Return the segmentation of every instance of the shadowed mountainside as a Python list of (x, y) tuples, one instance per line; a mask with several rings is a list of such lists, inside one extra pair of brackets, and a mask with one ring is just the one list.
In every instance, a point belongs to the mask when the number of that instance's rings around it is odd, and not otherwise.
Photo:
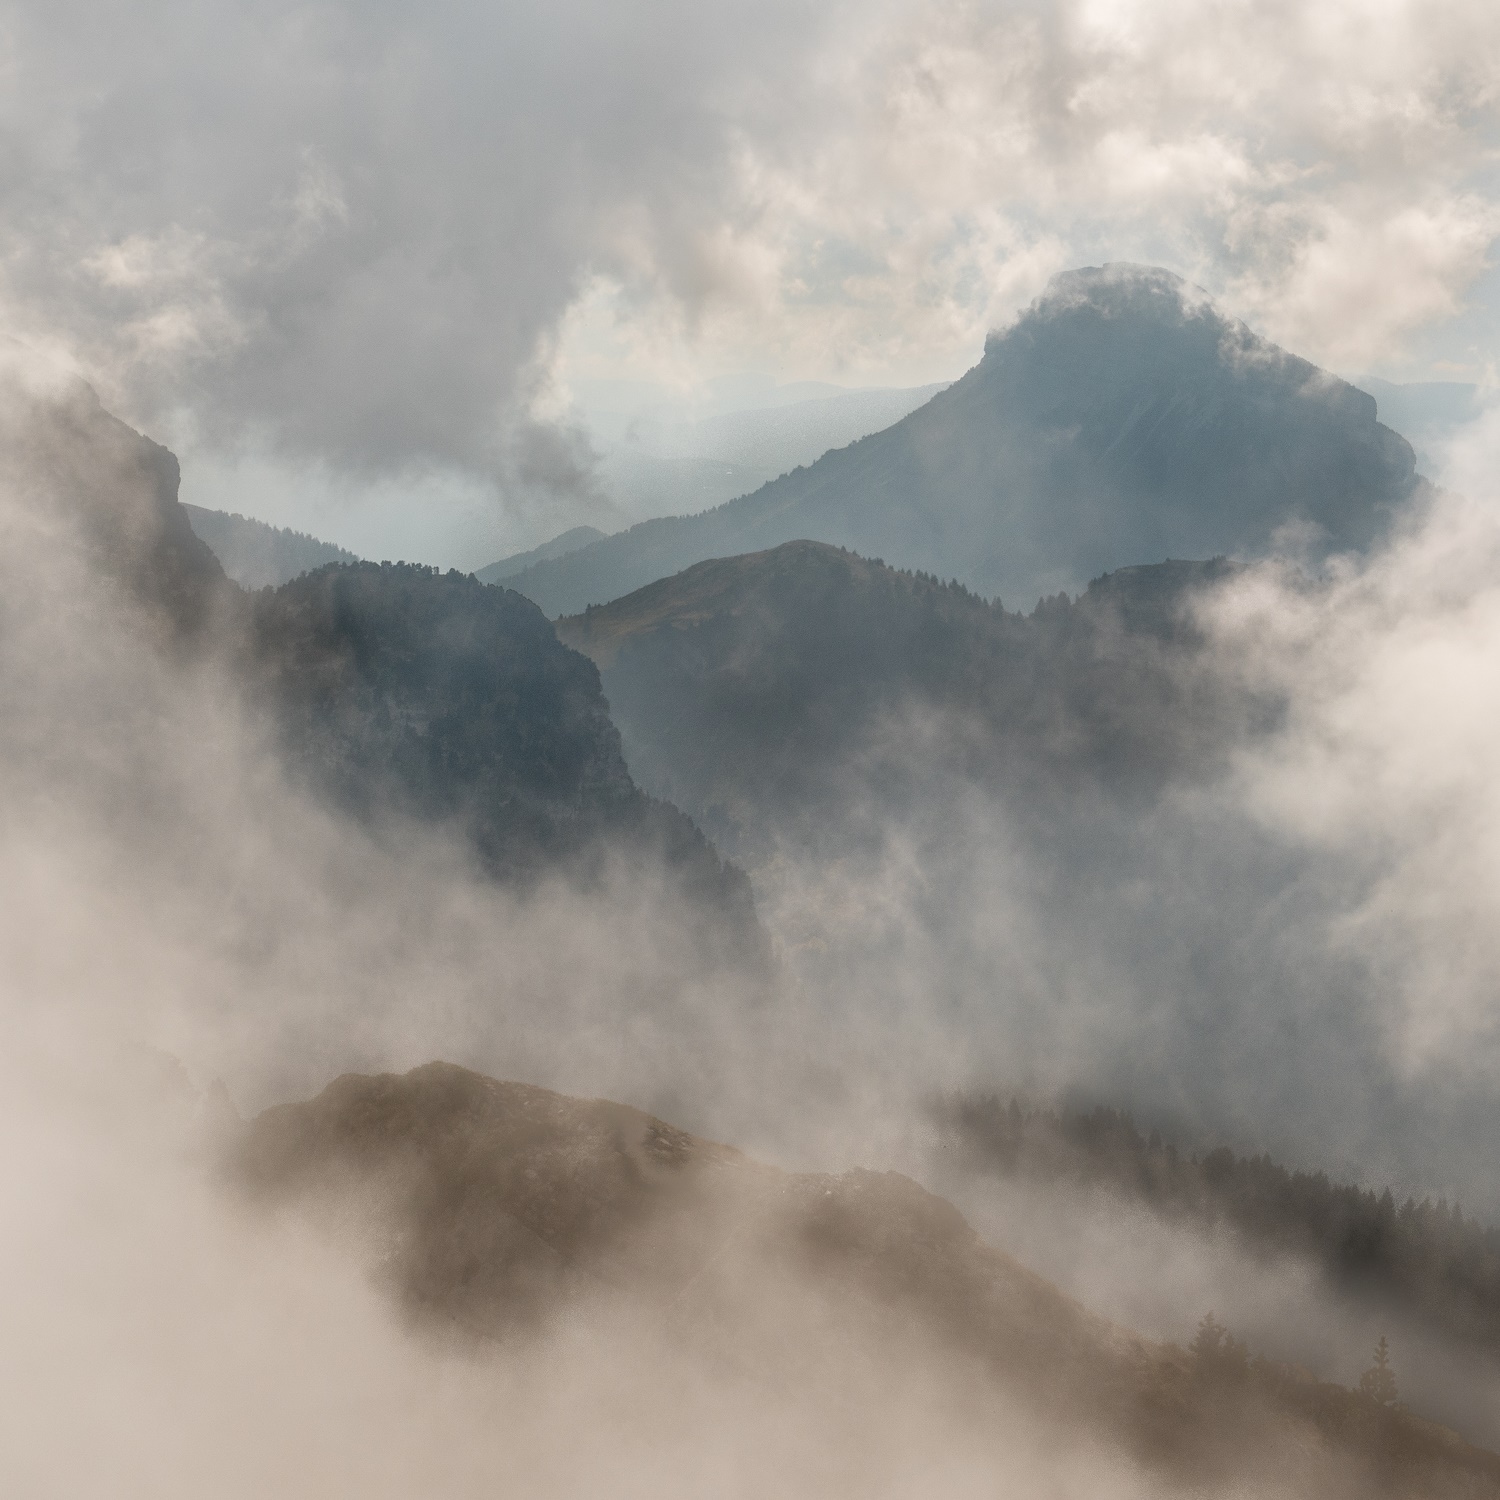
[(529, 600), (462, 575), (406, 565), (332, 565), (274, 590), (247, 593), (228, 580), (209, 547), (195, 534), (177, 497), (179, 470), (174, 456), (106, 413), (88, 387), (78, 383), (39, 395), (7, 391), (3, 458), (10, 484), (7, 523), (46, 530), (25, 542), (42, 564), (76, 558), (91, 584), (117, 585), (130, 606), (116, 625), (141, 634), (142, 651), (162, 642), (220, 668), (230, 691), (250, 697), (259, 718), (274, 725), (286, 760), (312, 788), (373, 822), (389, 812), (441, 822), (467, 834), (486, 872), (497, 877), (533, 878), (555, 868), (589, 880), (617, 856), (666, 882), (685, 912), (709, 915), (703, 934), (720, 956), (762, 962), (766, 947), (744, 874), (724, 863), (685, 814), (644, 794), (630, 779), (593, 664), (559, 643), (550, 624)]
[(715, 1369), (731, 1357), (739, 1378), (809, 1389), (838, 1373), (841, 1352), (880, 1350), (899, 1367), (925, 1358), (1072, 1439), (1120, 1442), (1137, 1461), (1188, 1485), (1263, 1484), (1289, 1494), (1491, 1495), (1500, 1492), (1500, 1460), (1389, 1406), (1262, 1361), (1253, 1366), (1142, 1339), (1098, 1318), (978, 1238), (954, 1208), (898, 1174), (856, 1170), (835, 1176), (778, 1172), (621, 1104), (580, 1100), (434, 1063), (402, 1076), (343, 1076), (313, 1100), (266, 1110), (232, 1144), (230, 1176), (262, 1203), (293, 1208), (347, 1243), (419, 1325), (465, 1339), (513, 1341), (550, 1326), (570, 1308), (605, 1298), (668, 1330), (680, 1354)]
[(528, 599), (461, 574), (406, 564), (360, 564), (327, 568), (247, 600), (250, 671), (263, 700), (274, 705), (293, 761), (343, 805), (369, 817), (387, 809), (464, 826), (488, 871), (503, 876), (538, 874), (552, 865), (589, 877), (611, 853), (671, 874), (687, 907), (719, 910), (736, 957), (759, 960), (762, 942), (746, 877), (722, 861), (685, 814), (642, 793), (628, 773), (593, 663), (559, 643), (550, 624)]
[(229, 578), (248, 590), (276, 586), (330, 563), (359, 561), (355, 555), (343, 548), (297, 531), (277, 527), (252, 518), (182, 503), (195, 534), (211, 548)]
[(1217, 763), (1234, 738), (1273, 709), (1248, 701), (1201, 659), (1202, 639), (1187, 610), (1194, 592), (1229, 575), (1230, 564), (1175, 562), (1123, 570), (1096, 581), (1076, 603), (1057, 596), (1024, 617), (929, 576), (902, 572), (820, 543), (798, 541), (758, 554), (706, 562), (600, 608), (557, 622), (560, 637), (597, 661), (633, 769), (646, 785), (689, 808), (735, 848), (748, 848), (771, 829), (837, 813), (847, 799), (873, 790), (897, 806), (911, 780), (941, 764), (969, 780), (1067, 787), (1085, 776), (1127, 793), (1149, 791), (1171, 775), (1202, 773)]
[(980, 365), (905, 419), (723, 506), (696, 516), (655, 519), (517, 575), (512, 584), (554, 616), (605, 603), (704, 559), (762, 550), (807, 537), (940, 576), (1023, 606), (1113, 569), (1169, 557), (1258, 556), (1283, 543), (1321, 553), (1367, 548), (1417, 486), (1414, 455), (1404, 439), (1378, 423), (1374, 398), (1256, 336), (1170, 272), (1130, 266), (1108, 266), (1063, 274), (1012, 328), (990, 338)]

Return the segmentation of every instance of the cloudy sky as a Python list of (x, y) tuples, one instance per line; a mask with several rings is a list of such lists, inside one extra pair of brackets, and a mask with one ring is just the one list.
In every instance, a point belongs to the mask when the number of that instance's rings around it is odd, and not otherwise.
[(690, 402), (724, 376), (884, 385), (952, 378), (1058, 268), (1116, 258), (1160, 262), (1202, 284), (1266, 334), (1341, 372), (1413, 379), (1490, 379), (1500, 324), (1500, 278), (1489, 268), (1500, 223), (1500, 11), (1484, 0), (925, 0), (756, 0), (359, 0), (28, 1), (1, 6), (0, 297), (11, 336), (83, 370), (112, 407), (179, 449), (194, 497), (292, 521), (334, 491), (395, 512), (483, 515), (495, 541), (528, 542), (589, 511), (589, 455), (556, 424), (582, 385), (603, 380), (652, 381)]

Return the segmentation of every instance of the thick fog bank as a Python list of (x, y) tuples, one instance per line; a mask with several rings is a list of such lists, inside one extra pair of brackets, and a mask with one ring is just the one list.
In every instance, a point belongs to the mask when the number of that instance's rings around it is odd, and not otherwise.
[(761, 912), (808, 997), (896, 1093), (918, 1078), (1123, 1103), (1191, 1138), (1227, 1142), (1380, 1186), (1456, 1199), (1486, 1215), (1499, 1204), (1487, 1148), (1498, 1110), (1493, 899), (1497, 823), (1486, 748), (1493, 742), (1497, 527), (1493, 505), (1447, 493), (1426, 497), (1367, 560), (1341, 557), (1317, 574), (1279, 559), (1248, 569), (1135, 568), (1095, 586), (1084, 600), (1014, 617), (950, 588), (808, 543), (696, 568), (559, 628), (598, 660), (637, 775), (685, 807), (752, 868)]
[[(527, 880), (495, 880), (465, 833), (465, 809), (380, 802), (377, 764), (362, 817), (327, 792), (324, 761), (341, 748), (329, 734), (289, 761), (282, 716), (241, 657), (242, 599), (184, 529), (181, 574), (157, 532), (182, 517), (161, 499), (158, 470), (117, 462), (115, 431), (73, 386), (34, 391), (13, 371), (5, 398), (4, 595), (0, 666), (7, 702), (0, 761), (6, 792), (0, 848), (12, 894), (3, 916), (11, 1024), (92, 1033), (102, 1027), (176, 1053), (199, 1079), (222, 1074), (243, 1104), (316, 1087), (341, 1068), (410, 1064), (442, 1051), (579, 1089), (648, 1095), (676, 1070), (656, 1064), (656, 1047), (719, 1054), (708, 1034), (737, 1014), (735, 967), (704, 956), (700, 915), (650, 841), (603, 842), (584, 871), (541, 864)], [(337, 685), (347, 655), (281, 663)], [(573, 734), (592, 732), (588, 712), (562, 701)], [(530, 733), (545, 735), (559, 707), (541, 700)], [(537, 815), (517, 824), (520, 843), (531, 849)], [(151, 452), (120, 427), (126, 457)], [(612, 805), (636, 796), (627, 780), (609, 789)], [(556, 752), (579, 753), (558, 731)]]
[[(945, 1345), (930, 1348), (882, 1319), (814, 1345), (803, 1386), (785, 1388), (742, 1361), (757, 1340), (759, 1295), (785, 1316), (797, 1289), (749, 1281), (708, 1354), (626, 1296), (583, 1300), (534, 1342), (480, 1355), (429, 1343), (396, 1320), (379, 1273), (284, 1215), (255, 1215), (226, 1193), (214, 1161), (234, 1108), (208, 1084), (221, 1077), (241, 1110), (309, 1093), (346, 1070), (401, 1069), (438, 1055), (582, 1095), (622, 1097), (683, 1123), (800, 1161), (921, 1164), (922, 1106), (931, 1088), (1000, 1061), (966, 978), (927, 936), (941, 883), (885, 884), (887, 943), (859, 964), (796, 959), (786, 911), (771, 912), (802, 980), (768, 991), (764, 974), (704, 965), (696, 914), (675, 883), (622, 845), (580, 882), (564, 871), (497, 882), (458, 822), (399, 809), (357, 816), (286, 755), (280, 726), (224, 647), (241, 608), (163, 501), (164, 460), (116, 435), (144, 467), (89, 469), (84, 447), (31, 440), (39, 414), (77, 413), (70, 390), (36, 389), (20, 372), (9, 393), (0, 669), (7, 693), (0, 858), (11, 897), (0, 920), (6, 966), (4, 1131), (18, 1186), (3, 1244), (9, 1284), (28, 1288), (4, 1309), (20, 1437), (7, 1454), (21, 1485), (90, 1486), (106, 1471), (121, 1493), (196, 1491), (225, 1464), (224, 1491), (405, 1493), (418, 1473), (461, 1495), (503, 1472), (565, 1495), (608, 1481), (655, 1492), (727, 1472), (748, 1491), (773, 1481), (791, 1493), (929, 1493), (935, 1475), (954, 1493), (993, 1486), (997, 1475), (1082, 1495), (1160, 1492), (1110, 1445), (1040, 1426)], [(871, 884), (835, 864), (802, 910), (828, 941), (841, 899), (866, 935)], [(1073, 1017), (1060, 1016), (1051, 1078), (1088, 1078), (1092, 1059)], [(992, 874), (1025, 889), (1016, 843), (995, 843)], [(163, 1473), (160, 1449), (178, 1431), (190, 1434)]]
[[(0, 1130), (10, 1194), (0, 1254), (7, 1285), (26, 1290), (0, 1301), (5, 1445), (0, 1467), (7, 1493), (32, 1496), (102, 1491), (121, 1496), (408, 1496), (417, 1491), (474, 1497), (519, 1484), (530, 1494), (727, 1495), (921, 1495), (937, 1476), (949, 1494), (989, 1494), (999, 1476), (1064, 1495), (1129, 1497), (1160, 1492), (1108, 1444), (1061, 1441), (934, 1349), (873, 1326), (846, 1344), (809, 1334), (809, 1364), (795, 1390), (777, 1389), (737, 1360), (704, 1358), (685, 1325), (601, 1286), (531, 1339), (478, 1346), (409, 1324), (347, 1246), (288, 1216), (267, 1216), (227, 1192), (213, 1167), (213, 1137), (187, 1082), (112, 1058), (70, 1056), (45, 1072), (8, 1050)], [(753, 1297), (788, 1294), (769, 1283), (744, 1290), (745, 1347), (754, 1348)]]

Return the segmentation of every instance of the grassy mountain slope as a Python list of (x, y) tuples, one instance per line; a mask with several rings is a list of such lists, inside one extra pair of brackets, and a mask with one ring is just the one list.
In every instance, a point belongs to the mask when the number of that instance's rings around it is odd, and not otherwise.
[(264, 1203), (288, 1205), (346, 1237), (417, 1322), (476, 1339), (514, 1340), (604, 1296), (670, 1333), (679, 1353), (713, 1378), (730, 1368), (741, 1386), (768, 1383), (815, 1398), (849, 1358), (884, 1357), (896, 1370), (926, 1360), (976, 1393), (1055, 1427), (1060, 1441), (1116, 1443), (1161, 1477), (1213, 1492), (1240, 1486), (1292, 1494), (1486, 1495), (1500, 1493), (1500, 1461), (1432, 1425), (1277, 1365), (1249, 1368), (1140, 1338), (1096, 1317), (980, 1239), (953, 1207), (898, 1174), (856, 1170), (836, 1176), (779, 1172), (622, 1105), (574, 1099), (432, 1063), (402, 1076), (344, 1076), (313, 1100), (270, 1109), (247, 1128), (231, 1154), (234, 1176)]
[(704, 559), (766, 549), (792, 539), (811, 538), (935, 574), (1028, 608), (1040, 596), (1078, 588), (1101, 572), (1169, 557), (1253, 556), (1290, 537), (1318, 552), (1366, 547), (1417, 485), (1413, 454), (1406, 441), (1377, 422), (1374, 399), (1254, 335), (1169, 273), (1136, 267), (1108, 267), (1065, 274), (1010, 330), (990, 337), (981, 364), (904, 420), (701, 516), (655, 519), (517, 575), (512, 584), (554, 616), (608, 601)]

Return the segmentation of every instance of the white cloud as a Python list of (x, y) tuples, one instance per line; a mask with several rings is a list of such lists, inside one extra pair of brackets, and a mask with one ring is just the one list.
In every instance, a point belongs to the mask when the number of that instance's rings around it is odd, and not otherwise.
[(680, 384), (751, 365), (794, 376), (917, 381), (954, 375), (976, 356), (982, 339), (1065, 265), (1109, 259), (1161, 261), (1222, 294), (1271, 333), (1323, 362), (1384, 361), (1462, 310), (1496, 235), (1497, 13), (1471, 0), (1291, 5), (1262, 0), (837, 5), (636, 3), (370, 5), (154, 1), (125, 15), (82, 3), (11, 7), (5, 18), (12, 83), (0, 122), (6, 164), (0, 290), (11, 328), (65, 344), (116, 404), (147, 423), (178, 415), (200, 443), (227, 449), (251, 433), (283, 454), (367, 475), (440, 468), (516, 485), (508, 444), (550, 370), (673, 371)]
[(1313, 593), (1264, 573), (1226, 595), (1216, 620), (1223, 637), (1258, 663), (1265, 680), (1287, 693), (1292, 712), (1282, 734), (1243, 757), (1236, 796), (1264, 828), (1321, 858), (1327, 884), (1322, 900), (1329, 944), (1360, 961), (1369, 977), (1366, 998), (1382, 1017), (1392, 1061), (1410, 1078), (1471, 1073), (1491, 1078), (1500, 1064), (1500, 948), (1493, 917), (1500, 894), (1500, 790), (1493, 773), (1500, 709), (1494, 663), (1500, 656), (1500, 525), (1491, 479), (1500, 426), (1494, 414), (1466, 438), (1469, 480), (1479, 480), (1476, 453), (1490, 466), (1476, 502), (1443, 493), (1392, 547)]

